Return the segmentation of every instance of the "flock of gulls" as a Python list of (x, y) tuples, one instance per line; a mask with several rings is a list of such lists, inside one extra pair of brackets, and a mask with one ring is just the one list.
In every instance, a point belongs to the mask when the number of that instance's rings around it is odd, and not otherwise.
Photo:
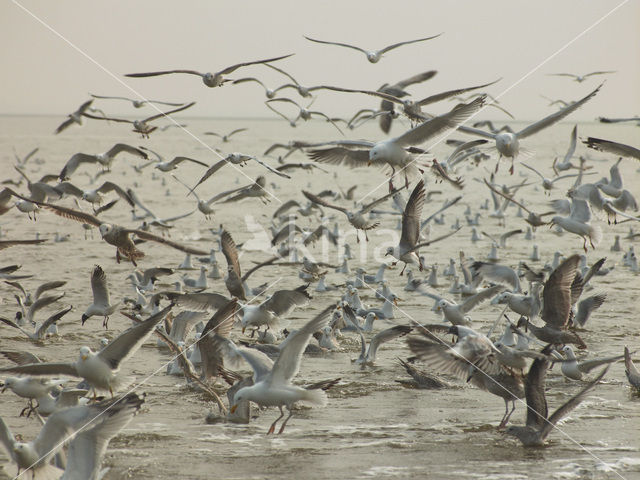
[[(596, 181), (588, 151), (576, 158), (578, 128), (574, 128), (562, 160), (533, 159), (526, 143), (607, 90), (606, 83), (591, 87), (547, 116), (517, 131), (473, 119), (479, 112), (492, 107), (512, 115), (484, 90), (496, 81), (416, 98), (407, 88), (416, 90), (438, 73), (433, 69), (372, 90), (326, 85), (304, 87), (285, 69), (288, 55), (238, 63), (214, 72), (179, 69), (125, 74), (141, 90), (150, 77), (179, 74), (199, 76), (207, 87), (233, 89), (235, 84), (258, 84), (265, 89), (266, 107), (294, 127), (298, 121), (321, 120), (335, 127), (335, 139), (326, 142), (284, 141), (272, 145), (264, 154), (225, 151), (237, 136), (250, 134), (245, 127), (226, 133), (204, 132), (220, 140), (219, 160), (211, 164), (188, 154), (170, 159), (125, 139), (103, 153), (75, 153), (62, 165), (41, 165), (49, 174), (30, 180), (36, 149), (23, 158), (16, 154), (15, 177), (5, 178), (0, 197), (0, 214), (25, 223), (49, 214), (82, 227), (88, 243), (95, 227), (106, 245), (95, 244), (100, 261), (87, 277), (84, 310), (76, 328), (109, 327), (108, 318), (122, 314), (129, 318), (132, 326), (94, 348), (79, 344), (77, 357), (44, 361), (58, 356), (46, 346), (73, 307), (61, 308), (65, 279), (34, 279), (14, 265), (1, 266), (3, 336), (20, 335), (24, 350), (2, 350), (3, 388), (26, 400), (20, 415), (42, 421), (40, 433), (31, 441), (11, 431), (0, 417), (0, 440), (21, 477), (34, 478), (92, 479), (102, 477), (101, 462), (110, 441), (145, 404), (144, 387), (119, 371), (154, 334), (159, 348), (172, 351), (166, 373), (184, 376), (189, 385), (204, 392), (218, 406), (210, 421), (247, 423), (269, 413), (251, 407), (276, 407), (279, 413), (266, 432), (282, 434), (300, 404), (325, 405), (342, 378), (297, 380), (301, 362), (316, 362), (352, 341), (362, 350), (353, 363), (362, 369), (374, 366), (377, 352), (385, 342), (402, 342), (407, 352), (400, 364), (411, 378), (401, 382), (419, 389), (447, 389), (457, 379), (503, 399), (506, 408), (497, 428), (528, 446), (541, 446), (556, 427), (606, 376), (609, 363), (624, 361), (631, 389), (640, 390), (640, 373), (632, 362), (634, 346), (606, 359), (574, 352), (589, 350), (583, 332), (597, 329), (597, 309), (606, 303), (606, 294), (589, 292), (607, 272), (605, 257), (589, 266), (585, 254), (603, 242), (611, 223), (639, 221), (635, 196), (624, 187), (620, 166), (640, 158), (639, 149), (607, 139), (588, 137), (582, 143), (605, 154), (611, 174)], [(189, 109), (193, 104), (93, 94), (53, 131), (59, 135), (88, 121), (126, 122), (143, 138), (159, 135), (170, 126), (184, 128), (168, 116)], [(268, 257), (258, 262), (233, 239), (242, 236), (244, 226), (229, 224), (210, 229), (212, 249), (175, 240), (183, 217), (202, 214), (202, 222), (212, 222), (218, 210), (240, 201), (269, 213), (272, 238), (262, 251)], [(157, 216), (132, 187), (119, 184), (110, 172), (114, 162), (130, 163), (137, 182), (149, 181), (149, 165), (166, 182), (180, 181), (193, 210), (170, 219)], [(531, 256), (514, 264), (501, 263), (497, 252), (508, 250), (508, 238), (519, 234), (530, 240), (538, 228), (576, 236), (574, 253), (556, 256), (540, 271), (527, 265), (553, 253), (535, 246)], [(353, 228), (358, 243), (370, 241), (369, 232), (383, 225), (396, 225), (398, 242), (384, 250), (383, 262), (374, 276), (359, 267), (354, 276), (348, 263), (353, 256), (344, 234)], [(492, 251), (485, 260), (467, 258), (462, 250), (469, 240), (466, 225), (443, 226), (446, 210), (464, 204), (464, 190), (475, 186), (493, 201), (465, 211), (474, 243), (482, 235), (491, 240)], [(309, 109), (315, 95), (361, 95), (364, 108), (347, 121)], [(328, 59), (333, 51), (328, 45), (358, 50), (374, 65), (398, 48), (426, 48), (436, 35), (369, 50), (343, 43), (305, 37)], [(558, 363), (555, 371), (581, 385), (549, 415), (546, 375)], [(248, 184), (204, 196), (205, 187), (226, 186), (223, 172), (255, 162), (266, 171)], [(402, 319), (387, 269), (408, 279), (403, 291), (425, 307), (422, 317)], [(304, 189), (295, 184), (311, 171), (327, 175), (331, 167), (354, 184), (347, 191), (315, 190), (311, 181)], [(108, 290), (116, 280), (107, 274), (110, 262), (129, 264), (133, 298), (114, 299)], [(300, 279), (298, 287), (276, 290), (278, 280), (251, 288), (250, 275), (277, 267)], [(460, 254), (440, 273), (428, 247), (442, 241), (459, 246)], [(187, 255), (181, 266), (145, 264), (145, 251), (176, 249)], [(148, 112), (136, 120), (104, 114), (112, 101), (127, 101)], [(382, 191), (361, 191), (356, 174), (360, 168), (379, 168)], [(382, 132), (376, 140), (351, 140), (344, 135), (369, 121), (378, 122)], [(623, 253), (619, 236), (610, 250), (619, 252), (630, 275), (640, 272), (632, 246)], [(316, 260), (309, 253), (318, 241), (329, 247), (341, 261), (336, 265)], [(483, 303), (500, 314), (492, 326), (473, 321), (472, 311)], [(520, 228), (493, 236), (480, 230), (480, 217), (501, 225), (516, 222)], [(5, 238), (0, 239), (0, 250), (17, 245), (35, 249), (47, 239)], [(422, 212), (443, 190), (457, 194), (427, 218)], [(114, 224), (108, 217), (118, 209), (131, 209), (136, 226)], [(295, 200), (275, 203), (268, 179), (276, 179)], [(526, 403), (526, 424), (507, 426), (518, 403)], [(556, 73), (584, 83), (616, 72), (600, 71), (579, 75)], [(447, 143), (451, 155), (439, 160), (428, 152), (437, 141)], [(268, 89), (259, 72), (282, 76), (282, 86)], [(186, 163), (202, 173), (188, 180), (177, 175)], [(447, 99), (457, 103), (438, 115), (427, 110)], [(510, 163), (502, 183), (497, 180), (503, 156)], [(393, 122), (406, 125), (401, 133), (388, 137)], [(200, 277), (179, 276), (184, 268), (200, 270)], [(290, 324), (292, 312), (305, 321)], [(536, 201), (522, 201), (524, 190)], [(201, 265), (193, 266), (192, 256), (200, 256)], [(255, 76), (241, 76), (250, 66)], [(217, 263), (221, 251), (227, 268)], [(452, 280), (448, 292), (442, 278)], [(159, 120), (171, 120), (163, 129)]]

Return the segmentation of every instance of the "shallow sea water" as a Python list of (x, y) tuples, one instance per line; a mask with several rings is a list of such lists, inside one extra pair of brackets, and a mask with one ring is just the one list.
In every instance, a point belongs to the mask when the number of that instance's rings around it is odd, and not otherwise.
[[(604, 381), (550, 436), (546, 448), (524, 449), (517, 440), (495, 430), (505, 408), (501, 399), (451, 379), (454, 388), (433, 391), (406, 389), (395, 381), (407, 378), (396, 358), (410, 355), (403, 338), (381, 346), (375, 367), (362, 370), (349, 361), (359, 355), (359, 341), (346, 333), (340, 350), (321, 357), (305, 357), (297, 379), (302, 382), (341, 377), (340, 384), (328, 393), (328, 407), (299, 410), (281, 436), (265, 436), (268, 426), (278, 414), (277, 409), (264, 410), (249, 425), (205, 424), (205, 415), (218, 407), (180, 378), (166, 375), (164, 365), (171, 357), (151, 340), (122, 368), (141, 382), (148, 398), (142, 411), (111, 443), (102, 465), (111, 469), (106, 478), (166, 479), (341, 478), (575, 479), (640, 478), (640, 399), (630, 393), (622, 363), (613, 364)], [(90, 301), (90, 275), (94, 264), (100, 264), (107, 274), (113, 300), (133, 295), (127, 278), (133, 266), (115, 262), (114, 249), (100, 240), (98, 232), (85, 241), (82, 225), (42, 211), (34, 223), (14, 209), (0, 218), (0, 225), (7, 238), (31, 238), (37, 233), (52, 240), (37, 247), (15, 247), (0, 252), (1, 265), (22, 264), (20, 273), (35, 275), (21, 282), (29, 289), (56, 278), (66, 280), (64, 302), (39, 313), (40, 320), (68, 304), (75, 307), (59, 324), (61, 336), (35, 346), (4, 326), (0, 328), (0, 349), (28, 349), (51, 361), (74, 360), (81, 345), (97, 348), (100, 337), (112, 338), (130, 325), (121, 314), (112, 315), (106, 333), (96, 317), (81, 326), (79, 317)], [(213, 164), (219, 158), (188, 134), (173, 128), (142, 141), (121, 125), (89, 125), (52, 136), (59, 117), (0, 117), (0, 177), (18, 179), (13, 169), (13, 147), (23, 155), (38, 145), (45, 164), (28, 163), (27, 173), (34, 180), (45, 173), (58, 172), (73, 152), (103, 152), (117, 142), (148, 146), (166, 156), (185, 155)], [(266, 207), (257, 198), (218, 207), (214, 218), (206, 221), (199, 212), (177, 223), (171, 238), (209, 251), (213, 244), (209, 229), (224, 224), (238, 243), (248, 242), (241, 259), (245, 271), (252, 262), (267, 259), (271, 252), (260, 252), (273, 211), (291, 198), (301, 201), (300, 188), (317, 191), (359, 184), (354, 196), (359, 199), (377, 186), (373, 198), (387, 192), (386, 174), (374, 168), (349, 169), (326, 166), (329, 173), (294, 170), (291, 181), (267, 175), (269, 189), (275, 197)], [(604, 241), (587, 255), (590, 264), (604, 256), (612, 273), (592, 279), (593, 292), (606, 292), (608, 301), (591, 317), (582, 336), (588, 346), (588, 358), (621, 354), (624, 345), (640, 349), (638, 318), (640, 279), (621, 264), (622, 253), (608, 251), (616, 234), (621, 236), (624, 251), (633, 243), (625, 238), (631, 224), (607, 225), (606, 219), (594, 219), (604, 230)], [(293, 129), (276, 121), (187, 119), (188, 130), (208, 144), (225, 150), (259, 154), (273, 143), (293, 140), (331, 140), (339, 137), (331, 125), (310, 122)], [(167, 174), (154, 174), (149, 167), (140, 176), (131, 168), (143, 162), (124, 155), (114, 161), (112, 173), (101, 178), (135, 189), (139, 197), (163, 218), (186, 212), (196, 207), (184, 188)], [(521, 259), (539, 269), (559, 250), (568, 255), (582, 252), (582, 240), (571, 234), (558, 235), (544, 227), (538, 229), (532, 243), (517, 235), (499, 253), (501, 262), (515, 267)], [(352, 230), (340, 212), (326, 211), (341, 225), (357, 258), (349, 262), (352, 272), (358, 265), (375, 274), (381, 252), (393, 238), (397, 217), (383, 216), (379, 230), (370, 232), (370, 242), (357, 245)], [(440, 322), (429, 299), (402, 290), (407, 280), (395, 268), (384, 275), (400, 298), (394, 321), (377, 321), (375, 331), (414, 319), (422, 323)], [(431, 236), (445, 234), (457, 217), (465, 225), (463, 212), (469, 205), (475, 214), (489, 191), (478, 182), (495, 168), (494, 158), (474, 168), (461, 167), (458, 174), (465, 178), (464, 199), (446, 213), (446, 225), (432, 225)], [(553, 156), (564, 156), (573, 124), (563, 123), (522, 142), (537, 155), (525, 160), (550, 175)], [(486, 239), (472, 245), (467, 225), (452, 238), (422, 250), (428, 264), (438, 263), (441, 272), (461, 249), (477, 260), (485, 260), (492, 242)], [(236, 170), (227, 166), (197, 190), (204, 199), (266, 172), (256, 164)], [(1, 395), (0, 414), (13, 431), (31, 439), (40, 430), (36, 421), (16, 416), (25, 404), (11, 392)], [(311, 306), (294, 311), (288, 327), (299, 326), (339, 297), (347, 276), (330, 272), (326, 283), (341, 286), (337, 292), (315, 293)], [(587, 123), (578, 125), (579, 137), (598, 136), (638, 146), (638, 127)], [(249, 283), (275, 282), (275, 290), (301, 285), (296, 267), (277, 266), (257, 271)], [(158, 244), (145, 243), (140, 267), (178, 266), (184, 254)], [(548, 374), (548, 402), (551, 411), (580, 389), (580, 383), (565, 381), (556, 368)], [(547, 210), (549, 199), (562, 197), (573, 180), (565, 179), (549, 197), (539, 187), (527, 186), (516, 195), (538, 212)], [(527, 228), (513, 207), (508, 209), (505, 228), (482, 211), (480, 230), (498, 236), (504, 229)], [(459, 192), (427, 175), (427, 191), (442, 190), (424, 208), (423, 219)], [(615, 157), (589, 150), (580, 143), (576, 155), (588, 155), (597, 174), (585, 179), (592, 182), (606, 174)], [(502, 309), (486, 302), (470, 312), (476, 328), (486, 331)], [(640, 176), (633, 160), (624, 160), (621, 166), (626, 189), (640, 196)], [(12, 318), (16, 310), (13, 288), (0, 283), (0, 315)], [(138, 225), (121, 202), (103, 218), (124, 225)], [(250, 128), (225, 144), (201, 133), (208, 130), (227, 131), (241, 127)], [(184, 164), (174, 173), (188, 184), (195, 184), (202, 167)], [(497, 180), (511, 185), (522, 181), (522, 166), (510, 177), (507, 162), (502, 161)], [(338, 264), (337, 251), (324, 251), (321, 242), (308, 250), (316, 259)], [(348, 138), (382, 139), (375, 125), (365, 125)], [(88, 173), (97, 169), (84, 166), (72, 178), (79, 186), (89, 186)], [(524, 424), (525, 405), (519, 403), (510, 424)], [(359, 291), (364, 303), (379, 304), (371, 288)], [(210, 291), (226, 292), (222, 280), (208, 281)], [(541, 262), (528, 260), (534, 243), (540, 247)], [(431, 150), (439, 160), (451, 149), (441, 144)], [(441, 276), (440, 293), (448, 297), (450, 280)], [(69, 242), (53, 243), (54, 232), (71, 235)], [(308, 162), (302, 153), (291, 155), (290, 162)], [(313, 225), (309, 218), (301, 218), (300, 226)], [(6, 454), (1, 452), (0, 464), (6, 464)]]

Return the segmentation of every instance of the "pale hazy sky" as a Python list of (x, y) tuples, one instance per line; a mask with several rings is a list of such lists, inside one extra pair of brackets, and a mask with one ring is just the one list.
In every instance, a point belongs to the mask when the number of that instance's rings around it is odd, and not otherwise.
[[(575, 101), (594, 89), (606, 77), (593, 77), (582, 83), (547, 74), (561, 72), (581, 73), (613, 69), (599, 95), (572, 116), (572, 120), (591, 120), (598, 116), (627, 116), (640, 114), (640, 2), (567, 0), (519, 1), (409, 1), (385, 2), (378, 0), (307, 1), (301, 0), (237, 1), (206, 1), (126, 0), (97, 2), (82, 0), (23, 0), (1, 2), (0, 7), (3, 74), (0, 113), (67, 114), (88, 98), (88, 93), (199, 102), (188, 114), (207, 116), (270, 116), (261, 87), (253, 83), (209, 89), (196, 76), (176, 75), (137, 79), (122, 77), (126, 73), (182, 68), (212, 72), (240, 62), (294, 53), (296, 55), (277, 64), (306, 86), (325, 84), (376, 90), (384, 82), (394, 82), (428, 69), (438, 70), (438, 75), (428, 82), (410, 88), (416, 98), (503, 78), (487, 91), (495, 95), (511, 88), (499, 101), (519, 119), (537, 119), (553, 111), (539, 95)], [(374, 106), (377, 102), (365, 96), (321, 91), (313, 106), (332, 116), (346, 116), (363, 106)], [(303, 35), (377, 49), (392, 43), (442, 33), (441, 37), (431, 41), (405, 46), (386, 54), (378, 64), (370, 64), (361, 52), (305, 41)], [(272, 88), (286, 82), (285, 78), (261, 65), (235, 71), (230, 77), (257, 76)], [(139, 114), (128, 103), (100, 103), (109, 114)], [(432, 109), (438, 113), (449, 110), (453, 103), (447, 102)], [(307, 105), (292, 89), (284, 94)], [(496, 110), (490, 116), (501, 120), (507, 118)], [(596, 26), (592, 26), (620, 4), (621, 6)]]

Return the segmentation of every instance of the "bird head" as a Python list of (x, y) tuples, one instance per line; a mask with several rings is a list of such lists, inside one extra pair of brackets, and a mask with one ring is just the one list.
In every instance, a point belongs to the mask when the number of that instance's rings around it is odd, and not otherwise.
[(87, 314), (82, 314), (81, 319), (81, 324), (84, 325), (84, 324), (89, 317)]
[(90, 356), (92, 352), (90, 348), (86, 346), (83, 346), (80, 350), (80, 358), (82, 361), (86, 361)]
[(102, 237), (104, 238), (105, 235), (109, 233), (113, 230), (113, 226), (112, 225), (107, 223), (104, 223), (99, 226), (99, 231)]

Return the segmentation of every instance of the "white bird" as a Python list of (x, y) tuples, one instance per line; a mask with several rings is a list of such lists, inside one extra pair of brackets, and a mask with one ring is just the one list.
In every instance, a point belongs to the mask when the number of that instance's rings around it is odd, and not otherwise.
[(370, 63), (376, 63), (381, 59), (382, 55), (401, 46), (414, 43), (426, 41), (440, 36), (441, 34), (433, 36), (407, 41), (396, 43), (385, 47), (379, 50), (366, 50), (359, 47), (343, 43), (334, 42), (319, 40), (304, 36), (308, 40), (316, 43), (334, 45), (350, 48), (364, 53)]
[(94, 154), (77, 153), (71, 156), (61, 171), (59, 177), (61, 181), (68, 179), (77, 169), (82, 163), (99, 163), (104, 169), (109, 170), (115, 157), (120, 153), (125, 152), (139, 157), (145, 159), (149, 158), (147, 154), (141, 149), (122, 143), (118, 143), (104, 153)]
[(126, 77), (131, 77), (135, 78), (156, 76), (177, 73), (183, 73), (200, 76), (204, 84), (210, 88), (222, 86), (228, 79), (224, 78), (224, 75), (231, 73), (241, 67), (257, 64), (263, 64), (283, 59), (291, 56), (292, 54), (268, 59), (240, 63), (227, 67), (217, 72), (213, 73), (209, 72), (203, 73), (193, 70), (178, 69), (174, 70), (151, 72), (141, 73), (125, 74)]
[(465, 315), (467, 313), (477, 305), (499, 293), (504, 287), (500, 285), (494, 285), (494, 286), (481, 290), (476, 294), (468, 298), (463, 303), (459, 304), (445, 299), (440, 299), (436, 305), (435, 310), (443, 313), (445, 319), (454, 325), (471, 325), (471, 319)]
[(82, 125), (82, 117), (85, 112), (89, 109), (93, 101), (93, 99), (83, 103), (77, 110), (67, 116), (68, 118), (55, 129), (54, 134), (57, 134), (63, 131), (75, 123), (75, 124)]
[(94, 390), (108, 391), (113, 395), (113, 391), (127, 380), (118, 374), (121, 364), (134, 354), (153, 332), (157, 324), (162, 321), (173, 305), (172, 304), (156, 314), (126, 330), (95, 354), (88, 346), (81, 347), (78, 360), (71, 363), (33, 363), (2, 368), (0, 372), (9, 372), (37, 376), (58, 375), (65, 375), (84, 378)]
[(308, 390), (294, 385), (290, 382), (299, 371), (302, 355), (313, 333), (325, 327), (335, 306), (331, 305), (324, 310), (298, 330), (290, 334), (280, 348), (280, 354), (274, 364), (265, 356), (248, 355), (245, 350), (235, 350), (249, 362), (254, 370), (254, 385), (245, 387), (239, 390), (234, 397), (234, 404), (229, 411), (233, 413), (240, 402), (247, 400), (252, 401), (261, 406), (277, 406), (282, 414), (269, 426), (268, 434), (273, 433), (277, 422), (284, 416), (283, 405), (289, 410), (289, 415), (282, 423), (278, 433), (282, 433), (288, 421), (293, 414), (292, 406), (298, 402), (305, 402), (321, 405), (326, 404), (326, 394), (321, 390)]
[(98, 95), (90, 94), (93, 98), (102, 99), (116, 99), (125, 100), (131, 102), (134, 108), (138, 109), (150, 103), (152, 103), (170, 106), (175, 106), (177, 107), (185, 105), (185, 103), (175, 103), (163, 101), (154, 100), (146, 99), (141, 100), (120, 96), (102, 96)]
[(329, 142), (329, 145), (336, 145), (330, 148), (309, 150), (307, 154), (312, 160), (323, 163), (338, 164), (345, 164), (353, 168), (374, 164), (378, 166), (391, 168), (390, 190), (393, 190), (392, 179), (396, 172), (402, 172), (405, 178), (405, 186), (408, 186), (409, 179), (417, 177), (420, 172), (416, 160), (415, 154), (421, 154), (425, 153), (422, 149), (412, 148), (442, 134), (448, 130), (456, 127), (480, 109), (484, 104), (484, 95), (467, 104), (459, 104), (449, 112), (426, 121), (397, 137), (380, 141), (376, 143), (362, 140), (350, 140)]
[(265, 324), (268, 328), (275, 327), (279, 321), (291, 313), (297, 306), (307, 306), (312, 297), (307, 292), (308, 284), (299, 287), (293, 290), (280, 290), (258, 305), (242, 305), (242, 309), (243, 315), (241, 321), (242, 329), (243, 333), (247, 327), (260, 327)]
[(586, 253), (587, 250), (587, 240), (594, 249), (602, 239), (602, 231), (599, 226), (590, 224), (592, 213), (588, 202), (582, 199), (572, 197), (570, 214), (568, 217), (554, 216), (549, 223), (552, 225), (558, 225), (567, 231), (575, 234), (579, 236), (583, 239), (583, 248)]
[(506, 132), (495, 134), (464, 126), (457, 127), (460, 131), (484, 137), (495, 141), (495, 147), (501, 155), (512, 159), (512, 163), (510, 171), (513, 173), (513, 162), (515, 158), (520, 152), (520, 140), (532, 135), (550, 126), (564, 118), (579, 108), (596, 94), (602, 86), (602, 84), (591, 93), (580, 100), (530, 125), (516, 133)]
[(561, 363), (561, 370), (564, 376), (574, 380), (583, 380), (583, 376), (599, 366), (608, 364), (623, 359), (624, 355), (613, 356), (611, 357), (587, 360), (579, 362), (574, 353), (573, 348), (569, 345), (565, 345), (561, 350), (568, 360)]
[(103, 326), (107, 328), (109, 316), (115, 312), (121, 303), (111, 305), (106, 275), (102, 268), (96, 264), (91, 276), (91, 285), (93, 297), (93, 302), (84, 312), (81, 319), (82, 325), (92, 316), (104, 316)]
[(402, 229), (401, 238), (398, 245), (394, 247), (388, 247), (384, 256), (391, 255), (396, 259), (405, 263), (400, 275), (403, 275), (404, 270), (409, 263), (419, 266), (419, 270), (422, 271), (424, 267), (420, 259), (418, 249), (444, 239), (456, 233), (457, 230), (426, 242), (418, 243), (420, 236), (420, 219), (424, 203), (425, 195), (424, 181), (420, 180), (414, 189), (405, 207), (402, 218)]
[(547, 74), (550, 76), (560, 76), (572, 78), (575, 82), (581, 83), (591, 76), (616, 73), (616, 71), (596, 71), (580, 75), (569, 73), (557, 73)]
[[(245, 131), (249, 129), (245, 128), (237, 128), (239, 129), (235, 129), (227, 134), (219, 134), (215, 132), (212, 131), (204, 132), (205, 135), (210, 135), (218, 137), (225, 143), (229, 142), (231, 137), (236, 134)], [(236, 80), (234, 84), (238, 83), (242, 80)], [(248, 79), (244, 79), (245, 82)]]
[(11, 320), (1, 317), (0, 316), (0, 321), (19, 330), (32, 340), (39, 341), (43, 341), (49, 332), (50, 327), (55, 326), (57, 322), (73, 308), (72, 305), (66, 309), (52, 315), (39, 325), (35, 324), (34, 332), (28, 332), (19, 325)]
[(144, 398), (132, 392), (122, 398), (62, 409), (50, 415), (36, 438), (29, 442), (17, 441), (4, 421), (0, 417), (0, 441), (9, 454), (11, 460), (18, 465), (18, 477), (31, 469), (31, 478), (52, 478), (56, 471), (55, 479), (61, 473), (49, 464), (54, 455), (71, 440), (68, 451), (66, 469), (60, 480), (96, 480), (100, 478), (100, 465), (109, 442), (130, 420), (144, 402)]
[(406, 335), (412, 331), (413, 327), (402, 325), (399, 325), (383, 330), (374, 336), (370, 341), (368, 347), (362, 331), (358, 331), (361, 342), (361, 351), (360, 356), (356, 359), (352, 360), (353, 363), (363, 366), (372, 366), (375, 361), (377, 350), (381, 344)]

